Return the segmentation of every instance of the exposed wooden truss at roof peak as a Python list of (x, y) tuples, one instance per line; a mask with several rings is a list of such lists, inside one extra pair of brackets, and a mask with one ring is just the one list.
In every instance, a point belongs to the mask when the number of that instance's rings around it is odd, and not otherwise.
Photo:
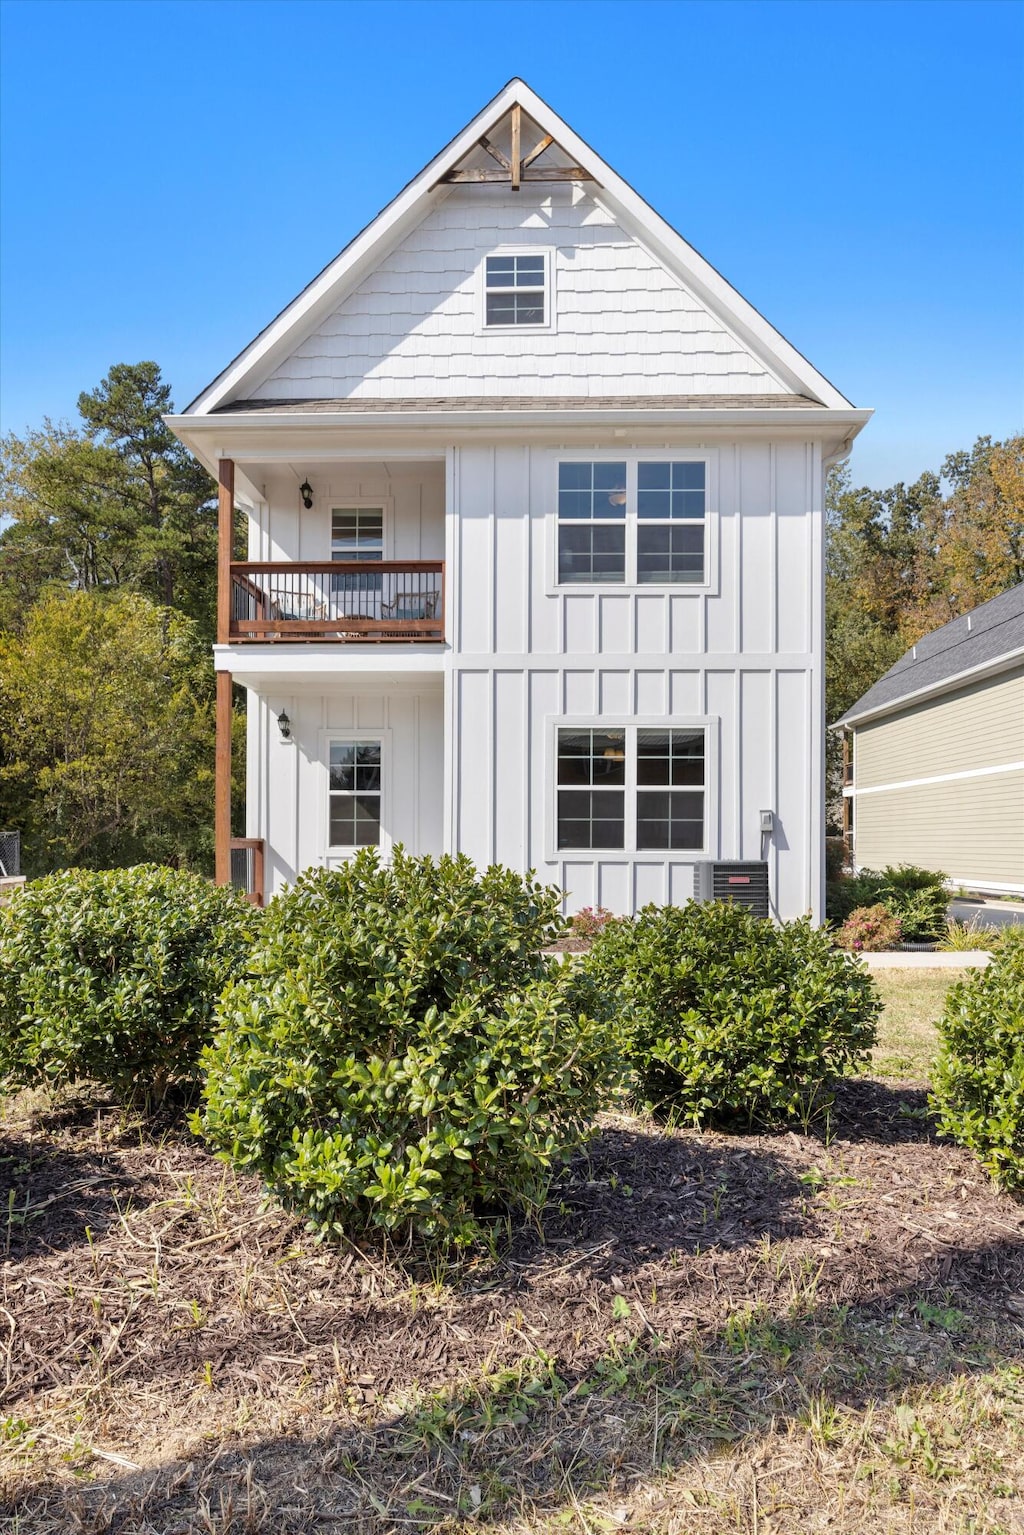
[(523, 149), (523, 115), (521, 106), (517, 101), (511, 107), (508, 119), (510, 127), (510, 144), (508, 153), (487, 134), (482, 135), (474, 148), (482, 149), (499, 168), (494, 170), (489, 166), (466, 166), (461, 162), (441, 176), (435, 185), (452, 184), (505, 184), (517, 193), (525, 182), (553, 182), (596, 181), (591, 173), (576, 163), (557, 165), (537, 163), (550, 148), (561, 149), (551, 134), (545, 132), (524, 154)]

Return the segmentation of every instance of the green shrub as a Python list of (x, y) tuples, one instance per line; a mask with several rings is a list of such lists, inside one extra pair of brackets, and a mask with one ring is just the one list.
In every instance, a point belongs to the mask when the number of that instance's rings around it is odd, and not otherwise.
[(829, 921), (840, 925), (847, 920), (854, 910), (873, 906), (879, 903), (884, 880), (882, 874), (871, 871), (863, 871), (852, 875), (840, 875), (829, 880), (826, 886), (826, 914)]
[(881, 874), (883, 882), (879, 897), (889, 911), (901, 920), (903, 942), (928, 942), (941, 937), (945, 933), (950, 896), (945, 886), (946, 874), (922, 869), (912, 865), (901, 865), (896, 867), (886, 867)]
[(776, 926), (730, 904), (692, 902), (682, 907), (646, 907), (638, 917), (609, 923), (581, 965), (603, 990), (620, 994), (629, 1055), (635, 1067), (642, 1096), (658, 1108), (670, 1108), (697, 1124), (710, 1120), (774, 1123), (795, 1115), (808, 1118), (822, 1102), (829, 1079), (859, 1064), (872, 1044), (881, 1004), (869, 975), (832, 946), (828, 934), (805, 919)]
[(825, 865), (826, 881), (831, 882), (836, 881), (842, 878), (849, 859), (849, 845), (846, 838), (841, 836), (826, 836), (825, 843)]
[(978, 1154), (987, 1170), (1009, 1189), (1024, 1189), (1024, 929), (1010, 929), (999, 938), (989, 967), (972, 971), (950, 988), (939, 1026), (941, 1049), (934, 1075), (933, 1107), (937, 1110), (939, 1129)]
[(901, 941), (901, 923), (899, 918), (892, 915), (884, 905), (877, 904), (855, 909), (832, 939), (836, 946), (849, 952), (877, 952), (892, 949)]
[(337, 870), (309, 872), (270, 906), (249, 977), (228, 989), (220, 1009), (221, 1030), (203, 1057), (208, 1073), (203, 1114), (195, 1122), (225, 1158), (260, 1175), (287, 1205), (325, 1235), (374, 1228), (443, 1242), (470, 1242), (495, 1210), (542, 1206), (554, 1167), (581, 1139), (620, 1075), (619, 1053), (605, 1000), (572, 966), (540, 954), (566, 927), (558, 913), (562, 894), (496, 866), (479, 875), (466, 857), (414, 858), (397, 849), (386, 866), (368, 849)]
[(67, 870), (27, 885), (0, 912), (0, 1077), (8, 1087), (43, 1085), (60, 1087), (85, 1078), (106, 1084), (123, 1102), (160, 1102), (171, 1082), (194, 1076), (201, 1049), (211, 1036), (215, 1003), (226, 982), (244, 965), (258, 917), (253, 908), (231, 889), (215, 887), (200, 875), (145, 865), (107, 871)]
[(945, 887), (945, 874), (926, 870), (912, 865), (888, 866), (881, 871), (861, 870), (858, 874), (831, 879), (826, 888), (826, 913), (831, 922), (843, 924), (857, 908), (884, 905), (890, 914), (900, 919), (903, 940), (907, 942), (926, 942), (939, 938), (945, 932), (949, 895)]

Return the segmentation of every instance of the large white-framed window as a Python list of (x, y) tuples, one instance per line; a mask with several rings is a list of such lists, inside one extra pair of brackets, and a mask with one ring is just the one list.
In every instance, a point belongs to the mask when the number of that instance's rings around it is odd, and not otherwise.
[(553, 857), (584, 852), (647, 855), (658, 853), (688, 856), (706, 854), (711, 850), (716, 751), (715, 721), (646, 718), (620, 724), (605, 720), (562, 719), (551, 722), (552, 793), (550, 846)]
[(375, 846), (386, 852), (390, 849), (389, 732), (371, 728), (366, 730), (331, 730), (322, 733), (321, 745), (323, 768), (323, 844), (327, 858), (348, 856), (364, 847)]
[(713, 546), (711, 531), (715, 463), (710, 452), (668, 451), (632, 454), (556, 455), (554, 586), (705, 589), (711, 585)]
[(548, 250), (504, 247), (485, 256), (481, 271), (480, 322), (484, 330), (548, 329), (552, 322), (552, 252)]

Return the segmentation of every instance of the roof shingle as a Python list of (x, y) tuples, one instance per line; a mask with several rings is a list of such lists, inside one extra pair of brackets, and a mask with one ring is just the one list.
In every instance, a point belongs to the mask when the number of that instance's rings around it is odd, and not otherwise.
[(1024, 647), (1024, 583), (1021, 583), (923, 637), (837, 721), (836, 725), (854, 723), (862, 716), (895, 704), (909, 695), (934, 687), (969, 670), (995, 662)]
[(502, 396), (399, 398), (375, 398), (241, 399), (219, 406), (213, 414), (294, 414), (299, 413), (348, 414), (447, 411), (583, 410), (788, 409), (801, 408), (825, 410), (818, 402), (799, 394), (763, 394), (759, 395), (688, 395), (613, 397), (591, 396)]

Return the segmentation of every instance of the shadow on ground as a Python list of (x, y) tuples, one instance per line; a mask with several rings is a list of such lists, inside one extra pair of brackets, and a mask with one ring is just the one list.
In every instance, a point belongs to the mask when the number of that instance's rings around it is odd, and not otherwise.
[[(43, 1434), (36, 1481), (45, 1462), (53, 1479), (0, 1508), (3, 1535), (194, 1535), (444, 1532), (491, 1528), (531, 1510), (556, 1519), (593, 1497), (620, 1496), (741, 1443), (741, 1463), (779, 1429), (817, 1427), (876, 1403), (880, 1408), (1001, 1370), (1020, 1400), (1024, 1356), (1024, 1226), (966, 1152), (936, 1140), (921, 1087), (860, 1080), (842, 1084), (828, 1121), (811, 1136), (660, 1133), (628, 1117), (612, 1118), (555, 1184), (542, 1227), (515, 1230), (493, 1259), (471, 1262), (431, 1290), (429, 1270), (383, 1263), (379, 1253), (314, 1248), (282, 1212), (261, 1213), (255, 1180), (232, 1180), (201, 1146), (180, 1133), (148, 1148), (134, 1135), (91, 1151), (87, 1122), (64, 1124), (59, 1148), (30, 1138), (0, 1144), (26, 1217), (5, 1271), (11, 1319), (4, 1428), (12, 1477), (33, 1477), (33, 1424), (47, 1402), (81, 1403), (65, 1473)], [(135, 1415), (148, 1417), (145, 1460), (166, 1457), (142, 1472), (130, 1466)], [(93, 1457), (91, 1433), (101, 1454), (129, 1449), (121, 1470)], [(79, 1245), (107, 1221), (105, 1241)], [(112, 1219), (133, 1198), (130, 1220)]]
[(91, 1535), (186, 1535), (234, 1530), (300, 1535), (336, 1528), (372, 1535), (412, 1528), (441, 1532), (486, 1528), (529, 1507), (552, 1515), (610, 1491), (627, 1498), (634, 1487), (743, 1440), (750, 1452), (760, 1436), (796, 1424), (812, 1427), (845, 1410), (884, 1405), (925, 1384), (935, 1388), (991, 1368), (1024, 1363), (1024, 1327), (1007, 1324), (1000, 1349), (984, 1348), (977, 1325), (1006, 1317), (1005, 1298), (1024, 1283), (1024, 1256), (1018, 1243), (946, 1252), (941, 1287), (930, 1267), (908, 1278), (906, 1284), (848, 1307), (804, 1307), (791, 1314), (738, 1313), (719, 1328), (691, 1327), (684, 1337), (664, 1336), (633, 1321), (568, 1370), (544, 1354), (525, 1354), (516, 1366), (424, 1398), (406, 1412), (341, 1428), (326, 1423), (305, 1439), (280, 1436), (235, 1449), (230, 1444), (142, 1473), (112, 1474), (77, 1490), (54, 1484), (7, 1508), (10, 1535), (52, 1535), (69, 1528)]
[(25, 1142), (0, 1135), (0, 1205), (5, 1223), (1, 1247), (4, 1260), (16, 1262), (84, 1245), (102, 1235), (127, 1207), (148, 1204), (153, 1193), (126, 1169), (116, 1157), (107, 1152), (57, 1147), (42, 1141)]

